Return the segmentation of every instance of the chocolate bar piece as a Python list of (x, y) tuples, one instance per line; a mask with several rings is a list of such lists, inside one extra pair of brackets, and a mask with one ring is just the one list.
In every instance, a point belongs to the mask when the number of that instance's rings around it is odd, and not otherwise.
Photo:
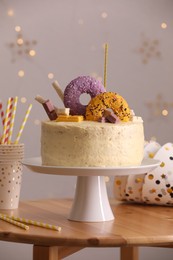
[(106, 119), (111, 123), (115, 123), (119, 122), (119, 119), (115, 114), (111, 113), (111, 114), (106, 116)]
[(103, 114), (103, 118), (104, 116), (106, 120), (111, 123), (115, 123), (119, 122), (119, 118), (116, 116), (117, 115), (112, 112), (114, 111), (106, 110), (105, 110)]
[(43, 103), (42, 104), (50, 120), (55, 120), (57, 117), (57, 115), (54, 107), (50, 100), (47, 100)]

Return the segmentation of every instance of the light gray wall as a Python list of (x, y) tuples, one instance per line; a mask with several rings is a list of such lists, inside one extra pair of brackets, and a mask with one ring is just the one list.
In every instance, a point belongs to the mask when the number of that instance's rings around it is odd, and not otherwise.
[[(35, 121), (47, 118), (42, 107), (33, 98), (38, 94), (51, 99), (58, 106), (63, 106), (51, 85), (52, 80), (58, 80), (63, 89), (71, 80), (80, 75), (96, 75), (103, 78), (103, 44), (107, 41), (109, 45), (108, 62), (107, 90), (117, 92), (126, 99), (137, 115), (141, 115), (144, 120), (146, 141), (154, 136), (162, 144), (173, 141), (172, 132), (173, 123), (172, 119), (173, 109), (172, 87), (173, 83), (173, 54), (172, 50), (173, 42), (173, 21), (172, 17), (173, 9), (173, 0), (87, 0), (45, 0), (29, 1), (15, 0), (11, 1), (0, 0), (0, 80), (1, 90), (0, 99), (5, 103), (8, 97), (18, 95), (20, 100), (23, 96), (27, 99), (26, 103), (19, 102), (15, 127), (16, 134), (28, 104), (33, 102), (33, 109), (21, 139), (25, 144), (26, 157), (40, 156), (40, 125)], [(75, 188), (75, 177), (51, 176), (33, 173), (25, 168), (23, 176), (21, 199), (33, 199), (57, 197), (73, 197)], [(0, 260), (12, 259), (17, 260), (23, 259), (31, 260), (31, 246), (10, 244), (10, 251), (7, 243), (0, 242)], [(119, 249), (85, 249), (82, 253), (76, 254), (68, 259), (114, 259), (119, 256)], [(34, 39), (38, 43), (32, 47), (36, 50), (36, 57), (30, 58), (23, 54), (17, 54), (22, 49), (17, 47), (16, 42), (17, 34), (14, 29), (16, 25), (21, 26), (23, 38), (31, 44)], [(145, 248), (140, 251), (141, 259), (172, 259), (170, 249), (151, 249)], [(170, 112), (167, 117), (162, 116), (160, 111), (165, 108)], [(22, 79), (17, 74), (20, 69), (25, 70), (25, 75)], [(10, 17), (6, 14), (9, 9), (13, 9), (15, 15)], [(54, 74), (54, 79), (50, 80), (47, 76), (50, 71)], [(162, 21), (167, 23), (167, 29), (160, 28)], [(112, 190), (112, 184), (108, 183), (109, 195)], [(102, 18), (102, 13), (106, 13), (108, 18)], [(10, 47), (9, 43), (15, 43), (15, 47)], [(145, 56), (142, 51), (146, 52)]]

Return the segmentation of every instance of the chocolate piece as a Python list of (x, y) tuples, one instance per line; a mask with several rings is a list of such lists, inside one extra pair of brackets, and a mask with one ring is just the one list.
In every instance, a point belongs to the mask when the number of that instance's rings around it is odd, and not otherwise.
[(50, 120), (55, 120), (57, 117), (57, 115), (54, 107), (50, 100), (47, 100), (43, 103), (42, 104)]
[(106, 109), (105, 111), (104, 109), (103, 116), (106, 117), (112, 114), (114, 112), (109, 111), (111, 110)]
[(111, 123), (115, 123), (119, 122), (119, 118), (114, 114), (112, 112), (110, 115), (106, 116), (106, 119)]
[(98, 122), (105, 123), (106, 123), (106, 118), (104, 117), (100, 117), (98, 120)]
[(119, 119), (116, 114), (113, 113), (113, 111), (106, 109), (103, 113), (103, 117), (105, 117), (106, 121), (111, 123), (115, 123), (119, 122)]

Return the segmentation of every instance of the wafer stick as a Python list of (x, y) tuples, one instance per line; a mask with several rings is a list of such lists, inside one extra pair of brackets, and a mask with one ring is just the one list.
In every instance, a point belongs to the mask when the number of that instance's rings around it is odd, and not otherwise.
[[(69, 115), (70, 111), (70, 109), (68, 108), (59, 108), (57, 107), (52, 104), (52, 108), (53, 107), (55, 111), (57, 116), (60, 115)], [(45, 100), (42, 96), (38, 95), (35, 97), (35, 100), (39, 102), (39, 103), (43, 105), (44, 109), (45, 108), (44, 103), (45, 105), (48, 100)], [(45, 109), (48, 115), (48, 117), (51, 111), (46, 109)], [(50, 109), (50, 106), (49, 107)]]
[(54, 225), (45, 223), (32, 220), (18, 217), (12, 216), (6, 216), (9, 218), (13, 220), (21, 222), (26, 224), (30, 224), (36, 226), (49, 229), (59, 231), (61, 231), (61, 227), (59, 226)]
[(5, 216), (7, 215), (0, 214), (0, 219), (14, 225), (18, 227), (22, 228), (26, 230), (29, 230), (29, 226), (26, 225), (22, 223), (18, 222), (14, 220), (9, 217)]
[(24, 118), (21, 126), (19, 131), (17, 135), (17, 137), (14, 143), (17, 144), (18, 144), (20, 138), (26, 123), (29, 115), (32, 108), (32, 104), (30, 104), (27, 110)]
[(64, 94), (60, 87), (59, 83), (56, 81), (55, 80), (52, 84), (52, 85), (56, 91), (62, 101), (63, 103), (64, 101)]
[(35, 100), (39, 102), (40, 104), (44, 104), (46, 101), (46, 99), (45, 99), (39, 95), (38, 94), (35, 98)]

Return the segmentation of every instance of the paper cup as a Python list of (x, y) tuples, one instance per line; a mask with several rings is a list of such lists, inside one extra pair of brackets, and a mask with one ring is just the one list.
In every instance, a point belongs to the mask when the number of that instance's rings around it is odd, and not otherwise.
[(0, 209), (14, 209), (18, 208), (20, 193), (22, 177), (22, 172), (23, 166), (21, 162), (24, 157), (24, 144), (17, 144), (11, 145), (0, 145)]
[[(126, 177), (125, 182), (123, 182), (123, 176), (119, 176), (115, 177), (114, 189), (114, 195), (117, 199), (122, 200), (138, 202), (147, 204), (166, 205), (173, 206), (173, 143), (167, 143), (161, 147), (157, 142), (151, 141), (145, 145), (144, 150), (144, 158), (152, 158), (156, 159), (160, 161), (160, 165), (152, 171), (142, 175), (130, 175)], [(123, 194), (121, 194), (123, 186)]]

